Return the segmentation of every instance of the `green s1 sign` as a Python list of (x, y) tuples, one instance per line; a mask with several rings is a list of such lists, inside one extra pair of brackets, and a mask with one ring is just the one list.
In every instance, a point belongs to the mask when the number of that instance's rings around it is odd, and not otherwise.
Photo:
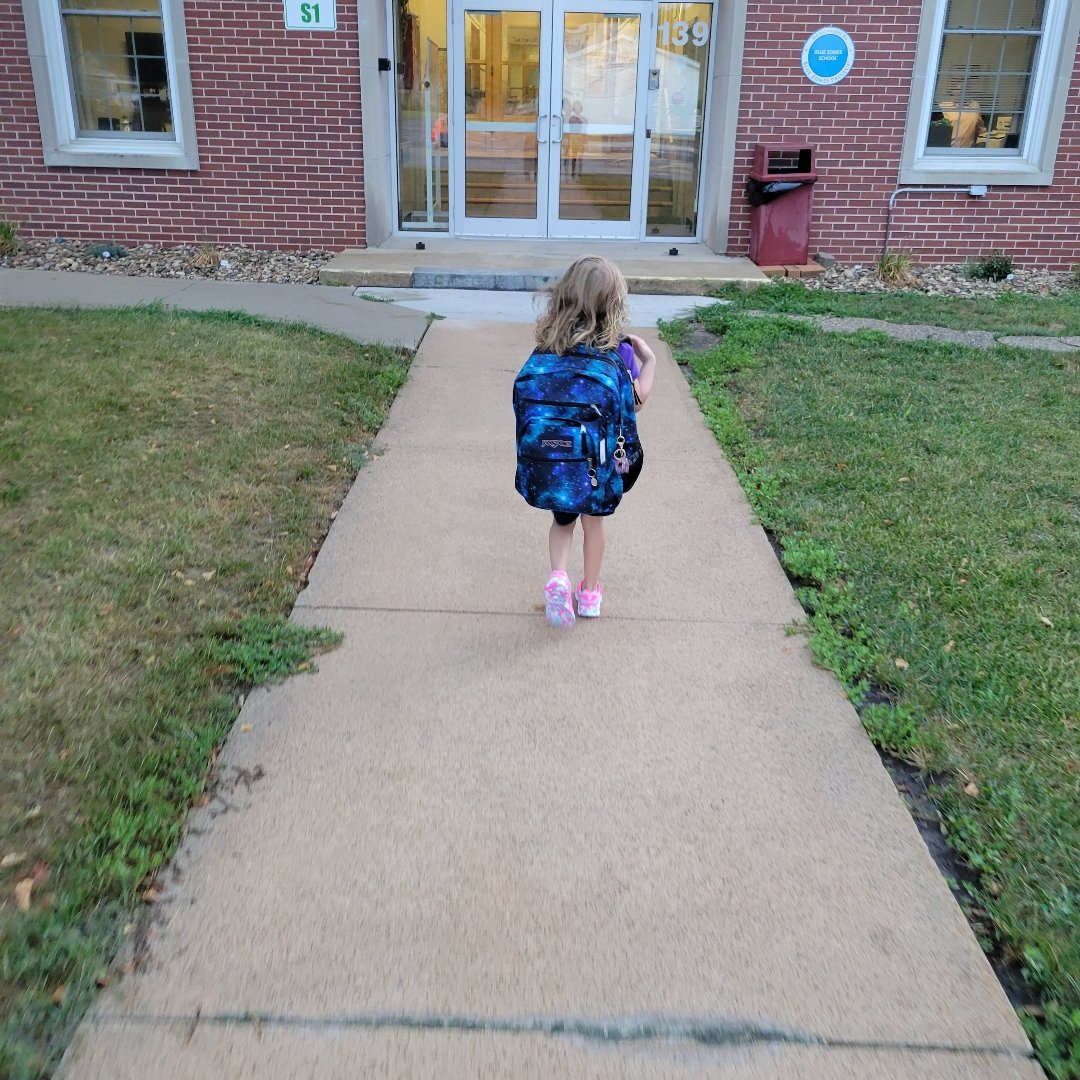
[(285, 23), (286, 29), (301, 30), (336, 30), (336, 0), (284, 0)]

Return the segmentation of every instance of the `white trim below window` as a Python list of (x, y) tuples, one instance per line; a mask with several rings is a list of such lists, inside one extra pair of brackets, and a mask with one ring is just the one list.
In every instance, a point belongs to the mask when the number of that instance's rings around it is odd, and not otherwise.
[(926, 144), (941, 50), (947, 0), (925, 0), (921, 24), (899, 178), (902, 184), (934, 184), (1049, 185), (1052, 181), (1080, 30), (1080, 4), (1064, 0), (1046, 0), (1040, 44), (1030, 89), (1028, 109), (1022, 143), (1016, 153), (979, 149), (956, 149), (928, 153)]
[(71, 78), (59, 0), (23, 0), (23, 9), (46, 165), (194, 170), (199, 167), (189, 66), (182, 0), (161, 0), (163, 29), (165, 37), (173, 131), (170, 138), (103, 138), (80, 133), (74, 109)]

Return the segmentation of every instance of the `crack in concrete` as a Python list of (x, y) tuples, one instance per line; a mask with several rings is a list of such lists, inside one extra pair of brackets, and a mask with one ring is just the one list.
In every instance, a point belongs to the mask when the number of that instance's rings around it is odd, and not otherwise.
[[(488, 609), (468, 609), (406, 608), (368, 605), (328, 604), (303, 604), (299, 597), (293, 611), (306, 612), (330, 611), (401, 614), (504, 617), (534, 620), (544, 612), (542, 606), (533, 612), (509, 611), (500, 611)], [(679, 624), (757, 628), (789, 628), (798, 629), (803, 625), (797, 615), (788, 621), (774, 620), (746, 620), (695, 618), (664, 616), (604, 615), (604, 622)]]
[(259, 1034), (263, 1028), (298, 1028), (310, 1030), (389, 1029), (512, 1034), (540, 1034), (613, 1044), (660, 1040), (694, 1042), (707, 1047), (784, 1044), (828, 1049), (987, 1055), (1028, 1060), (1034, 1058), (1030, 1047), (925, 1043), (883, 1039), (847, 1039), (816, 1035), (809, 1032), (754, 1021), (719, 1018), (686, 1018), (653, 1016), (594, 1018), (554, 1017), (474, 1017), (450, 1014), (360, 1013), (331, 1016), (310, 1016), (255, 1011), (204, 1013), (200, 1008), (192, 1015), (147, 1014), (101, 1015), (91, 1018), (92, 1024), (185, 1024), (193, 1035), (197, 1025), (224, 1026), (251, 1026)]

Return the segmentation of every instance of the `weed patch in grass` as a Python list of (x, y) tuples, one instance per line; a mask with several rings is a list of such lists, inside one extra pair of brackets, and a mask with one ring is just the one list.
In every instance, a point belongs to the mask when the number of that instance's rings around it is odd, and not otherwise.
[(23, 857), (0, 868), (0, 887), (7, 896), (33, 866), (45, 869), (28, 912), (0, 909), (0, 1075), (18, 1078), (47, 1075), (107, 970), (145, 885), (169, 858), (180, 836), (187, 807), (203, 792), (216, 748), (237, 714), (239, 689), (304, 668), (335, 635), (294, 626), (284, 619), (305, 579), (306, 568), (407, 371), (408, 354), (236, 313), (184, 313), (149, 305), (121, 311), (5, 310), (0, 328), (0, 559), (5, 569), (5, 603), (0, 628), (0, 854)]
[(340, 643), (342, 634), (323, 628), (312, 628), (291, 623), (280, 616), (255, 615), (211, 629), (209, 637), (208, 658), (216, 667), (217, 673), (231, 676), (246, 684), (259, 684), (279, 680), (302, 671), (311, 670), (310, 658), (315, 650), (324, 650)]
[[(1044, 1066), (1054, 1078), (1080, 1078), (1080, 939), (1075, 932), (1080, 881), (1080, 672), (1075, 661), (1080, 652), (1080, 464), (1074, 446), (1080, 422), (1080, 390), (1069, 357), (1007, 349), (977, 350), (927, 342), (897, 343), (875, 335), (826, 335), (810, 325), (781, 318), (746, 317), (735, 304), (703, 309), (690, 321), (666, 327), (709, 425), (721, 440), (762, 523), (778, 537), (786, 570), (796, 579), (816, 660), (838, 674), (878, 746), (941, 777), (934, 791), (949, 844), (978, 874), (977, 901), (1006, 959), (1019, 965), (1040, 996), (1045, 1018), (1024, 1014)], [(717, 339), (701, 352), (680, 345), (702, 328)], [(788, 295), (801, 303), (806, 290)]]

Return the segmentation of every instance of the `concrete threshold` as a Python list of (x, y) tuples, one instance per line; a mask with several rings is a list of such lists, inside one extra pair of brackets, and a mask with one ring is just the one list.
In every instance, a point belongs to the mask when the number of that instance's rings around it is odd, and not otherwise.
[(561, 241), (518, 239), (480, 239), (395, 237), (380, 247), (345, 250), (325, 265), (319, 274), (321, 284), (361, 287), (478, 289), (502, 291), (534, 291), (557, 278), (574, 259), (585, 254), (603, 254), (621, 267), (632, 293), (687, 295), (705, 295), (722, 284), (734, 281), (753, 287), (769, 280), (749, 259), (721, 257), (702, 244), (680, 242), (676, 237), (662, 243), (614, 241)]

